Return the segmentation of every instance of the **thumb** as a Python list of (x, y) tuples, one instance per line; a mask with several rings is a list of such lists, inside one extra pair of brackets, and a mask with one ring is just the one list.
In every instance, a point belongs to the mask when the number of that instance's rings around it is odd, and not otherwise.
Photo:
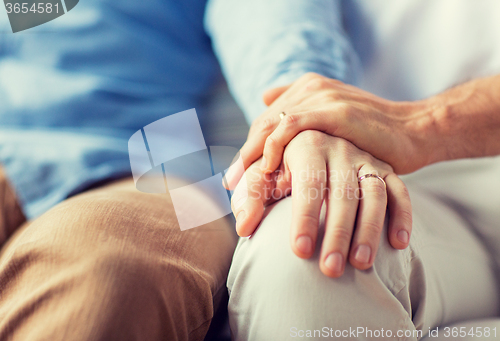
[(290, 88), (291, 84), (289, 85), (283, 86), (275, 88), (270, 89), (264, 92), (263, 96), (263, 100), (266, 105), (266, 106), (270, 106), (273, 102), (287, 90)]
[(273, 182), (272, 178), (269, 174), (265, 174), (260, 171), (259, 162), (256, 162), (249, 167), (236, 187), (231, 199), (231, 207), (236, 219), (236, 230), (239, 236), (246, 237), (254, 233), (262, 218), (264, 213), (264, 208), (269, 198), (270, 192), (273, 186)]

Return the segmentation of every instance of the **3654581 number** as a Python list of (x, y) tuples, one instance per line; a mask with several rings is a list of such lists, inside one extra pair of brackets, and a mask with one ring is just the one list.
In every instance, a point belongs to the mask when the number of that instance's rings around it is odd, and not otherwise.
[(59, 8), (58, 4), (53, 5), (52, 3), (45, 3), (42, 2), (38, 3), (33, 3), (30, 8), (28, 3), (13, 3), (15, 4), (10, 3), (6, 3), (6, 9), (8, 14), (13, 13), (29, 13), (27, 12), (36, 13), (53, 13), (51, 12), (59, 13)]

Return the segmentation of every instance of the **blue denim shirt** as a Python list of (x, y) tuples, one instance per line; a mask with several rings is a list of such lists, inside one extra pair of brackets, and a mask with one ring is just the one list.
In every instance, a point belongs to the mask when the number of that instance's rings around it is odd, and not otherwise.
[(0, 93), (0, 161), (16, 191), (26, 216), (32, 219), (62, 200), (100, 181), (130, 175), (130, 166), (127, 150), (127, 139), (137, 130), (162, 117), (194, 107), (203, 115), (202, 103), (219, 70), (206, 29), (210, 35), (233, 94), (251, 121), (262, 111), (261, 93), (268, 87), (290, 82), (306, 72), (313, 71), (350, 82), (355, 79), (354, 67), (356, 60), (342, 29), (339, 2), (322, 0), (211, 0), (203, 23), (206, 0), (150, 0), (143, 2), (127, 0), (86, 0), (80, 2), (74, 9), (58, 19), (29, 30), (12, 34), (4, 11), (0, 11)]

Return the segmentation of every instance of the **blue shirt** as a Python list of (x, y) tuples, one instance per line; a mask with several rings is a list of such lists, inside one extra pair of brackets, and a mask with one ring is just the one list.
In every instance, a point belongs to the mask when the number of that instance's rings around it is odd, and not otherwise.
[[(314, 72), (352, 84), (358, 82), (361, 65), (356, 52), (343, 25), (345, 18), (350, 16), (353, 11), (352, 4), (347, 0), (209, 0), (206, 12), (205, 21), (206, 28), (212, 38), (213, 45), (233, 95), (251, 122), (266, 109), (261, 99), (264, 91), (270, 88), (291, 83), (307, 72)], [(352, 34), (356, 34), (354, 26)]]
[(355, 57), (341, 26), (340, 3), (336, 1), (314, 0), (277, 0), (271, 1), (211, 0), (204, 21), (205, 0), (150, 0), (143, 2), (127, 0), (86, 0), (80, 2), (74, 9), (58, 19), (29, 30), (11, 34), (5, 11), (0, 11), (0, 24), (4, 33), (0, 36), (0, 162), (6, 171), (27, 217), (34, 218), (62, 200), (100, 181), (131, 175), (126, 142), (134, 132), (157, 119), (194, 107), (203, 115), (202, 101), (220, 71), (206, 30), (210, 35), (233, 94), (251, 121), (262, 112), (261, 93), (270, 86), (291, 82), (305, 72), (314, 71), (349, 82), (354, 80)]

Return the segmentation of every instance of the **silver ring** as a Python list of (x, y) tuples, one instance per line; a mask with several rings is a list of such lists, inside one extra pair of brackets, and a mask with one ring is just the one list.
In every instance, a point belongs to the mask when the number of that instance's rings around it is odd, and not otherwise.
[(281, 112), (279, 115), (280, 119), (283, 120), (283, 119), (286, 115), (286, 113), (285, 112)]
[(358, 177), (358, 183), (359, 183), (363, 180), (367, 178), (374, 177), (372, 178), (377, 178), (379, 180), (383, 183), (385, 188), (386, 188), (386, 183), (383, 178), (382, 178), (376, 174), (368, 173), (370, 174), (365, 174), (361, 176)]

